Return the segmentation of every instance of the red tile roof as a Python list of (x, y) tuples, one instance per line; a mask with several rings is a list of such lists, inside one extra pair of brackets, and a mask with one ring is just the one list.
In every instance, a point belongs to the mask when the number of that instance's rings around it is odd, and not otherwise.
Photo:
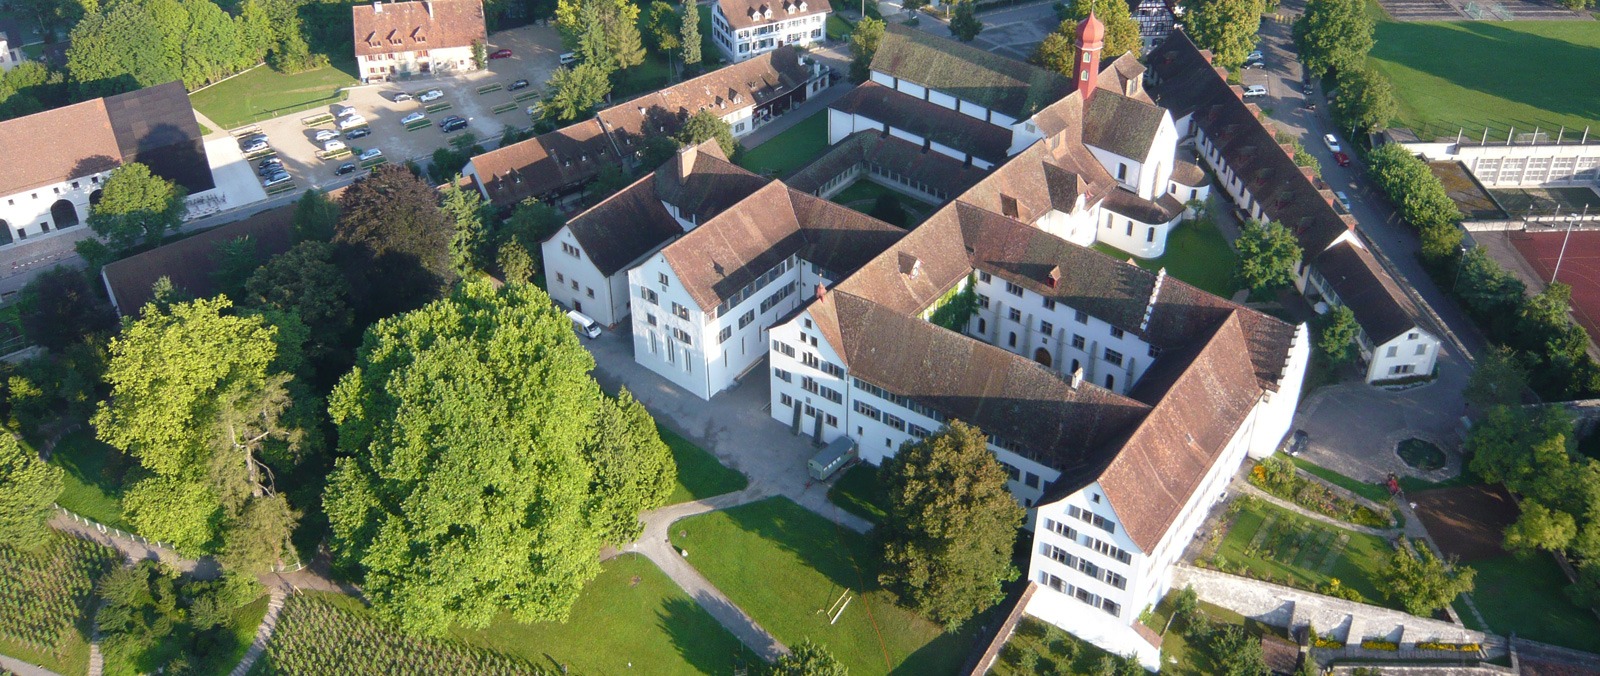
[(718, 7), (730, 26), (735, 30), (743, 29), (770, 23), (784, 22), (808, 16), (831, 12), (831, 6), (828, 0), (718, 0)]
[(407, 2), (361, 4), (352, 6), (354, 45), (357, 57), (393, 53), (469, 46), (476, 40), (486, 40), (487, 34), (483, 6), (481, 0), (422, 0)]

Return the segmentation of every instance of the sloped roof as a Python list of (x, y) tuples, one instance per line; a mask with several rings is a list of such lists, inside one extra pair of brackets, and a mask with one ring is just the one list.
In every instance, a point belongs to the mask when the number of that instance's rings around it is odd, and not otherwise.
[(814, 194), (827, 182), (855, 165), (868, 161), (893, 168), (903, 176), (950, 196), (964, 192), (984, 176), (986, 171), (938, 152), (925, 152), (922, 147), (892, 136), (870, 130), (856, 132), (833, 146), (828, 152), (786, 177), (785, 183), (796, 190)]
[(293, 243), (293, 216), (295, 208), (292, 204), (260, 212), (242, 220), (216, 227), (178, 241), (107, 264), (101, 273), (120, 315), (136, 317), (153, 297), (152, 286), (160, 277), (167, 277), (176, 288), (193, 297), (210, 297), (218, 293), (212, 276), (218, 264), (214, 256), (217, 247), (241, 237), (250, 237), (254, 243), (259, 260), (264, 261), (289, 249)]
[(1012, 138), (1011, 130), (909, 95), (868, 80), (830, 105), (831, 109), (860, 115), (997, 164), (1005, 160)]
[(686, 119), (701, 110), (710, 110), (720, 117), (747, 106), (757, 105), (786, 94), (808, 83), (812, 72), (804, 53), (791, 46), (784, 46), (745, 61), (730, 65), (663, 89), (643, 95), (600, 111), (596, 116), (622, 152), (637, 146), (645, 136), (675, 134)]
[(1152, 104), (1111, 91), (1101, 91), (1090, 98), (1084, 113), (1083, 142), (1126, 158), (1144, 160), (1148, 155), (1167, 111)]
[(711, 310), (776, 265), (794, 254), (836, 275), (849, 275), (863, 262), (903, 236), (905, 231), (850, 209), (788, 188), (775, 180), (662, 249), (662, 253), (689, 294), (703, 310)]
[(1060, 74), (890, 22), (871, 64), (871, 69), (992, 109), (1018, 120), (1024, 119), (1051, 103), (1073, 91), (1072, 81)]
[(486, 40), (487, 34), (482, 0), (421, 0), (421, 1), (360, 4), (352, 6), (354, 49), (356, 57), (467, 46), (477, 40)]
[(514, 205), (524, 199), (546, 194), (591, 180), (605, 165), (621, 165), (599, 122), (591, 119), (508, 146), (475, 156), (470, 160), (478, 180), (486, 190), (490, 201), (502, 206)]
[[(734, 30), (738, 30), (769, 23), (788, 21), (812, 15), (830, 13), (831, 6), (828, 0), (718, 0), (718, 7), (728, 23)], [(769, 10), (771, 14), (769, 19), (765, 14)]]
[(833, 291), (808, 306), (824, 334), (837, 333), (850, 374), (923, 403), (951, 418), (977, 425), (985, 432), (1020, 444), (1025, 454), (1053, 467), (1069, 468), (1094, 465), (1110, 441), (1122, 435), (1151, 409), (1147, 405), (1084, 381), (1076, 387), (1050, 369), (1002, 349), (884, 307), (844, 291)]
[(1311, 264), (1338, 296), (1340, 303), (1349, 307), (1369, 339), (1376, 345), (1380, 345), (1402, 334), (1416, 329), (1418, 312), (1415, 306), (1367, 249), (1348, 242), (1343, 242), (1317, 255)]
[[(661, 200), (671, 204), (697, 222), (708, 220), (752, 194), (770, 181), (728, 161), (715, 140), (708, 140), (689, 151), (683, 150), (655, 171), (654, 194)], [(689, 172), (684, 175), (685, 163)]]

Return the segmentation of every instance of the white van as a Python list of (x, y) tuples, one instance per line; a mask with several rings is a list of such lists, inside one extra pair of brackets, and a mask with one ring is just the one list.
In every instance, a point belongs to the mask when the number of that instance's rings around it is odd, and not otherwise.
[(602, 331), (600, 325), (596, 322), (582, 313), (575, 311), (569, 311), (567, 315), (574, 325), (575, 329), (578, 333), (591, 339), (598, 338)]
[(324, 153), (332, 153), (344, 150), (348, 147), (342, 141), (335, 139), (324, 141), (323, 148)]
[(1268, 91), (1266, 87), (1262, 85), (1249, 85), (1243, 89), (1243, 98), (1247, 99), (1263, 97), (1267, 95)]

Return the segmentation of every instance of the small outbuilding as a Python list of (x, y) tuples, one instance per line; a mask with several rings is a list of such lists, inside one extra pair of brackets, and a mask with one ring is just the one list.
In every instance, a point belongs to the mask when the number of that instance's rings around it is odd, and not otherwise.
[(839, 470), (857, 457), (857, 443), (848, 436), (841, 435), (816, 454), (808, 463), (809, 473), (812, 479), (819, 481), (825, 481)]

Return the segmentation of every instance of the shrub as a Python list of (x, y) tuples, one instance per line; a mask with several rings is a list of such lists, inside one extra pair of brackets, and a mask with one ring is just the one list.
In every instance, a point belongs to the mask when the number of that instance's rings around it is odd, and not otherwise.
[(1384, 640), (1367, 639), (1362, 641), (1361, 648), (1371, 650), (1394, 651), (1398, 650), (1398, 644), (1395, 642)]
[(1460, 652), (1478, 652), (1480, 649), (1480, 645), (1476, 643), (1457, 643), (1434, 641), (1417, 642), (1416, 647), (1423, 650), (1449, 651)]
[(1345, 647), (1346, 643), (1331, 638), (1318, 636), (1313, 643), (1315, 647), (1329, 649), (1341, 649)]
[(1272, 456), (1257, 464), (1249, 476), (1250, 483), (1275, 496), (1317, 513), (1353, 524), (1381, 528), (1389, 527), (1390, 523), (1385, 516), (1365, 506), (1336, 494), (1327, 486), (1299, 475), (1291, 460), (1282, 456)]

